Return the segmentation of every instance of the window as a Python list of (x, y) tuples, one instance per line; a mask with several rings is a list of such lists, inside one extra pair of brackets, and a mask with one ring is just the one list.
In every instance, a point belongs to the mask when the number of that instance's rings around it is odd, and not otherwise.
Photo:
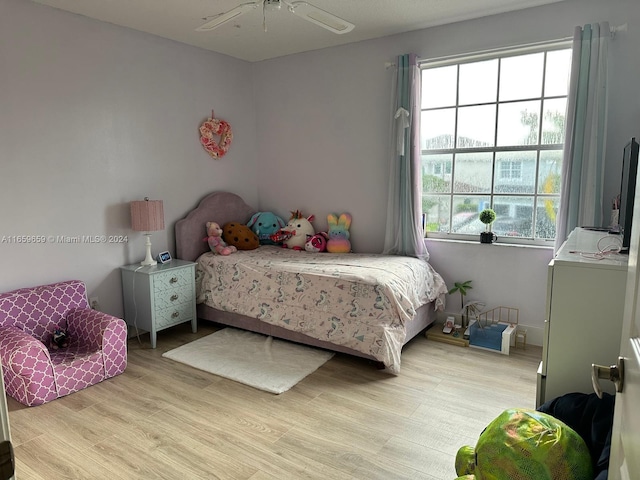
[(498, 176), (500, 181), (517, 180), (522, 180), (522, 162), (515, 160), (504, 160), (499, 163), (499, 174)]
[(422, 207), (427, 235), (463, 238), (475, 237), (486, 228), (478, 219), (478, 213), (487, 206), (496, 210), (497, 218), (492, 227), (500, 240), (518, 243), (541, 243), (555, 238), (555, 221), (559, 200), (568, 82), (572, 52), (565, 42), (542, 47), (521, 49), (449, 61), (426, 62), (421, 65), (422, 82), (421, 139), (423, 186)]

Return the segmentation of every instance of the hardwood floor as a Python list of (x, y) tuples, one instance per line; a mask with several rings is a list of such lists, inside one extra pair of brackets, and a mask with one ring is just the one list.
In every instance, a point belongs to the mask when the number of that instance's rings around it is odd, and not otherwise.
[(375, 369), (370, 362), (339, 354), (287, 392), (276, 396), (183, 365), (161, 357), (163, 352), (215, 331), (217, 327), (201, 320), (198, 334), (191, 334), (189, 324), (158, 332), (158, 349), (151, 349), (148, 335), (129, 340), (129, 364), (126, 373), (85, 390), (38, 407), (25, 407), (8, 397), (11, 433), (16, 457), (18, 480), (85, 479), (240, 479), (263, 480), (290, 479), (455, 479), (454, 459), (459, 446), (474, 445), (483, 428), (507, 407), (535, 407), (536, 371), (542, 348), (528, 346), (526, 350), (516, 349), (510, 356), (426, 340), (421, 334), (403, 350), (401, 375), (393, 376)]

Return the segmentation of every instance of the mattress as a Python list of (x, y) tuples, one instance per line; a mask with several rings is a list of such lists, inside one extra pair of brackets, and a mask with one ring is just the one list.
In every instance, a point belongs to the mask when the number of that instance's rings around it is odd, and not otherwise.
[(410, 257), (369, 254), (337, 254), (296, 251), (275, 246), (262, 246), (255, 250), (239, 251), (228, 256), (216, 255), (209, 251), (197, 258), (196, 279), (197, 301), (215, 309), (243, 315), (317, 339), (346, 347), (377, 359), (392, 373), (399, 373), (401, 348), (405, 341), (407, 325), (412, 322), (417, 309), (433, 301), (436, 309), (442, 309), (447, 288), (441, 276), (425, 261)]

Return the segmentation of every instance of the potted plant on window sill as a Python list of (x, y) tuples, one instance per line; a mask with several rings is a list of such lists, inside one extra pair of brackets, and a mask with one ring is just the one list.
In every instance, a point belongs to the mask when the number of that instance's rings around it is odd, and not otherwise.
[(491, 230), (491, 224), (495, 221), (496, 217), (495, 211), (489, 208), (487, 208), (480, 212), (479, 216), (479, 220), (486, 225), (486, 231), (480, 233), (480, 242), (486, 244), (490, 244), (496, 241), (497, 237)]

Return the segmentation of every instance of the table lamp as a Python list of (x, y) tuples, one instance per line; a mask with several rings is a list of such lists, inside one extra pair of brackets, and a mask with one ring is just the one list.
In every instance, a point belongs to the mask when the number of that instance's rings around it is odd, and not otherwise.
[(165, 229), (164, 221), (163, 202), (160, 200), (151, 200), (147, 197), (142, 201), (135, 201), (131, 202), (131, 214), (132, 230), (145, 232), (146, 240), (146, 254), (145, 259), (140, 264), (144, 266), (151, 265), (156, 265), (157, 261), (151, 256), (151, 243), (150, 239), (152, 231), (157, 231)]

